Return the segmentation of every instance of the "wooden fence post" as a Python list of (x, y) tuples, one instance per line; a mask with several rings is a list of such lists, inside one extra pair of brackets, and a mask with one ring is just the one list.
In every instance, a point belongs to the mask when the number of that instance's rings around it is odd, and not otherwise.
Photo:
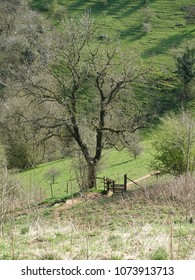
[(103, 179), (104, 183), (104, 191), (106, 191), (106, 179), (105, 175)]
[(124, 177), (124, 191), (128, 190), (127, 189), (127, 174), (125, 174)]

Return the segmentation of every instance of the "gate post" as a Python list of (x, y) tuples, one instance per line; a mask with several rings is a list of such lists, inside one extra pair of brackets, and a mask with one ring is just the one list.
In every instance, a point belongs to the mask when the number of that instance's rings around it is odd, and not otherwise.
[(105, 175), (103, 179), (104, 185), (104, 191), (108, 190), (107, 189), (106, 183), (106, 179)]
[(128, 190), (127, 189), (127, 174), (125, 174), (124, 177), (124, 191)]

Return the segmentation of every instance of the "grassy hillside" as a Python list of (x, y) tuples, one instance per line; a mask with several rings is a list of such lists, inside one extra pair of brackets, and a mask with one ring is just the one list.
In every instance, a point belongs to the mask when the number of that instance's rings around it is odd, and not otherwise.
[[(47, 198), (51, 197), (50, 181), (47, 177), (47, 174), (53, 170), (59, 171), (59, 176), (56, 176), (55, 184), (53, 186), (53, 192), (55, 197), (61, 197), (68, 196), (79, 190), (77, 186), (76, 176), (76, 172), (78, 172), (78, 169), (76, 169), (76, 158), (67, 158), (57, 161), (42, 164), (33, 169), (21, 172), (19, 176), (27, 187), (31, 186), (35, 186), (41, 193), (43, 198)], [(123, 182), (123, 177), (126, 173), (130, 179), (136, 179), (145, 175), (151, 171), (149, 167), (150, 161), (152, 158), (152, 148), (149, 140), (146, 141), (142, 142), (143, 151), (140, 156), (136, 159), (126, 150), (119, 152), (113, 149), (104, 151), (102, 159), (99, 165), (99, 170), (97, 175), (100, 177), (104, 177), (105, 176), (114, 179), (118, 182)], [(99, 190), (103, 189), (103, 185), (101, 181), (98, 181)]]
[[(56, 21), (64, 16), (76, 16), (80, 15), (84, 12), (89, 11), (94, 18), (99, 30), (100, 35), (106, 35), (110, 37), (116, 36), (120, 38), (124, 47), (134, 49), (141, 54), (142, 58), (154, 66), (169, 66), (173, 63), (172, 56), (175, 50), (182, 46), (193, 42), (195, 34), (195, 29), (192, 21), (188, 21), (189, 15), (189, 11), (187, 8), (193, 5), (192, 0), (162, 0), (158, 1), (154, 0), (147, 1), (141, 0), (133, 0), (129, 1), (123, 0), (119, 1), (107, 0), (94, 1), (72, 0), (60, 0), (51, 2), (51, 8), (49, 11), (49, 17), (53, 17)], [(36, 7), (38, 10), (40, 4), (45, 1), (42, 1), (33, 0), (32, 3), (37, 3)]]

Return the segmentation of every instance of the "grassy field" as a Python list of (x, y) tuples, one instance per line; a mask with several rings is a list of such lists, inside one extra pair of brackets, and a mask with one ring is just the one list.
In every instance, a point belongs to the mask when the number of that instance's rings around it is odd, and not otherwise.
[[(28, 188), (35, 187), (36, 185), (36, 188), (42, 197), (42, 199), (51, 197), (51, 192), (50, 181), (48, 177), (47, 179), (47, 174), (55, 170), (59, 172), (59, 174), (56, 178), (55, 182), (53, 185), (53, 195), (57, 198), (68, 196), (74, 193), (79, 191), (78, 186), (76, 179), (76, 172), (79, 172), (75, 168), (77, 160), (74, 158), (67, 157), (67, 158), (60, 160), (42, 164), (33, 169), (25, 171), (19, 173), (18, 177), (22, 180), (23, 184)], [(118, 183), (122, 183), (123, 181), (124, 174), (127, 174), (129, 178), (136, 179), (145, 175), (151, 172), (149, 165), (152, 158), (152, 152), (153, 152), (150, 140), (146, 140), (142, 142), (143, 152), (135, 159), (128, 150), (123, 150), (120, 152), (114, 149), (105, 150), (102, 157), (101, 161), (99, 165), (99, 170), (97, 174), (98, 177), (107, 177), (113, 179), (115, 179)], [(101, 180), (98, 183), (98, 189), (103, 191), (103, 184)]]
[(181, 46), (185, 46), (191, 43), (193, 45), (195, 33), (194, 25), (189, 23), (187, 19), (188, 14), (185, 8), (193, 4), (191, 0), (184, 0), (172, 1), (168, 0), (154, 1), (134, 0), (128, 1), (124, 0), (118, 1), (109, 0), (93, 1), (71, 0), (58, 0), (50, 16), (52, 14), (54, 18), (61, 13), (66, 16), (76, 16), (80, 15), (84, 12), (89, 11), (92, 15), (99, 30), (100, 35), (106, 35), (112, 38), (116, 36), (120, 38), (124, 48), (137, 50), (146, 63), (148, 62), (156, 68), (164, 66), (165, 67), (174, 67), (173, 62), (173, 53)]

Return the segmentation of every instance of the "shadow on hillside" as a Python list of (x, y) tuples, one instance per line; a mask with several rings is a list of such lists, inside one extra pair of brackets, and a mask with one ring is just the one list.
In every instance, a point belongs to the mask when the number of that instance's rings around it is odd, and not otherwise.
[(164, 53), (171, 48), (175, 48), (177, 47), (186, 40), (194, 38), (194, 30), (191, 30), (193, 31), (180, 33), (167, 37), (169, 38), (162, 39), (156, 46), (146, 50), (143, 54), (143, 57), (149, 57), (153, 55), (157, 55), (163, 53)]
[[(136, 12), (144, 7), (146, 7), (145, 1), (140, 1), (140, 3), (132, 5), (127, 9), (125, 9), (125, 11), (122, 11), (120, 16), (122, 17), (126, 17), (133, 14), (133, 13), (137, 13)], [(123, 10), (124, 10), (124, 6), (125, 5), (121, 5)], [(127, 5), (129, 2), (130, 1), (127, 1)], [(155, 1), (157, 0), (153, 0)], [(116, 11), (117, 13), (117, 10)]]
[(135, 160), (136, 159), (130, 159), (132, 160), (125, 161), (123, 162), (110, 165), (110, 167), (114, 167), (126, 164), (131, 162)]
[[(131, 15), (136, 12), (143, 7), (147, 5), (145, 0), (135, 0), (131, 1), (127, 0), (120, 1), (116, 0), (106, 0), (88, 1), (89, 3), (88, 4), (90, 5), (86, 5), (86, 0), (74, 0), (68, 7), (70, 11), (73, 9), (80, 9), (84, 11), (88, 10), (89, 9), (91, 10), (93, 14), (98, 14), (105, 11), (109, 14), (116, 14), (120, 17), (125, 17)], [(150, 0), (150, 4), (157, 1), (158, 0)]]
[(125, 38), (129, 37), (129, 41), (132, 42), (140, 39), (145, 35), (142, 30), (142, 26), (141, 24), (133, 27), (130, 27), (125, 30), (122, 30), (120, 33), (120, 38), (123, 39), (127, 39)]

